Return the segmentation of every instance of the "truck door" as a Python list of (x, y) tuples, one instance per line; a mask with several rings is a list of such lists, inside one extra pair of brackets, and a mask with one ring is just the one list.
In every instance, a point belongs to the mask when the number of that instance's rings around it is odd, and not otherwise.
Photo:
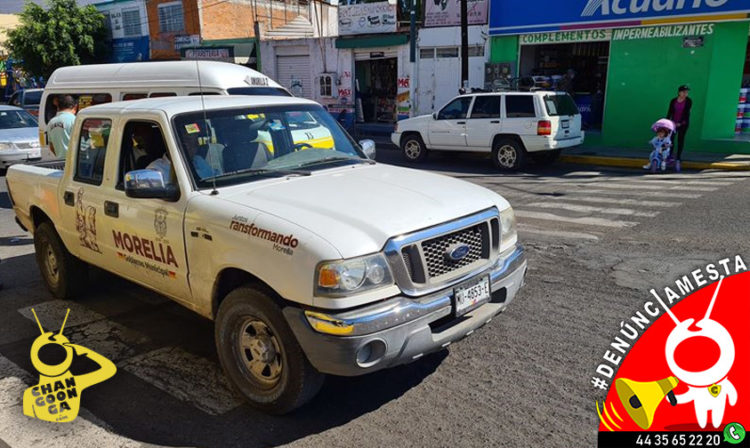
[[(114, 250), (119, 271), (132, 280), (157, 290), (188, 305), (185, 299), (190, 297), (188, 282), (188, 268), (184, 245), (183, 218), (187, 200), (184, 186), (180, 186), (183, 193), (178, 201), (170, 202), (160, 199), (131, 198), (126, 196), (123, 181), (125, 173), (137, 169), (145, 169), (154, 162), (171, 168), (171, 160), (180, 160), (169, 156), (164, 131), (157, 121), (131, 120), (123, 124), (121, 138), (119, 142), (121, 148), (116, 177), (111, 195), (115, 216), (109, 238)], [(172, 166), (170, 180), (177, 183)]]
[(456, 98), (441, 109), (438, 113), (436, 119), (434, 117), (429, 125), (429, 139), (431, 147), (445, 149), (456, 149), (466, 147), (466, 119), (472, 99), (470, 96)]
[(111, 227), (111, 218), (106, 214), (107, 194), (105, 183), (105, 161), (111, 154), (110, 132), (112, 128), (112, 119), (95, 117), (83, 119), (79, 132), (72, 135), (68, 151), (74, 151), (74, 156), (68, 159), (73, 165), (65, 168), (70, 170), (67, 184), (63, 192), (61, 214), (63, 221), (58, 229), (68, 248), (82, 260), (106, 268), (114, 253), (107, 235)]

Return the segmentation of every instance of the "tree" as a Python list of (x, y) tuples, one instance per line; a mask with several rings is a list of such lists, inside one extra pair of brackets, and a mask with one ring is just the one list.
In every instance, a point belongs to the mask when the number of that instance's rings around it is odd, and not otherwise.
[(26, 72), (34, 76), (44, 76), (46, 80), (55, 69), (64, 66), (97, 62), (105, 59), (108, 52), (107, 40), (108, 35), (104, 16), (91, 5), (79, 7), (74, 0), (48, 0), (49, 9), (45, 9), (29, 1), (20, 15), (21, 26), (8, 32), (7, 46), (13, 58), (22, 61), (22, 65)]

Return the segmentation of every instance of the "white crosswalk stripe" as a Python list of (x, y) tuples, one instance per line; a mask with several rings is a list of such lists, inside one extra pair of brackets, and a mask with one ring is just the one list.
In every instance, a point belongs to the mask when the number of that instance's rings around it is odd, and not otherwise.
[(576, 224), (598, 226), (621, 228), (633, 227), (639, 224), (638, 222), (612, 220), (595, 217), (573, 217), (558, 215), (550, 213), (521, 210), (516, 210), (516, 217), (525, 218), (550, 221), (566, 222)]
[(619, 208), (599, 207), (558, 202), (534, 202), (525, 204), (524, 207), (531, 207), (551, 209), (559, 209), (577, 212), (589, 213), (596, 212), (610, 215), (622, 215), (640, 217), (654, 217), (658, 215), (658, 212), (644, 212), (631, 209)]

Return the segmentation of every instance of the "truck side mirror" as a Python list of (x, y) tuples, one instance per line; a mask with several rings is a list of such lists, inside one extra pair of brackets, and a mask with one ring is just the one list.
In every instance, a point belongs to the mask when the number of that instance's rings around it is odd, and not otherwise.
[(365, 154), (369, 159), (374, 160), (376, 156), (376, 145), (374, 141), (369, 139), (361, 140), (359, 143), (363, 150)]
[(155, 170), (145, 169), (126, 172), (124, 179), (124, 185), (126, 196), (133, 198), (152, 199), (163, 199), (169, 201), (175, 201), (179, 199), (179, 190), (176, 186), (165, 183), (162, 172)]
[(433, 112), (432, 115), (433, 120), (437, 120), (438, 118), (438, 112), (436, 111), (437, 112)]

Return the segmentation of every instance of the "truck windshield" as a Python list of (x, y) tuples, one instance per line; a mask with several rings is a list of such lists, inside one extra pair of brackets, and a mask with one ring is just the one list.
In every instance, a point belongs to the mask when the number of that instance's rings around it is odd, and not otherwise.
[(556, 94), (554, 95), (545, 95), (544, 100), (547, 110), (549, 116), (566, 116), (575, 115), (579, 113), (578, 107), (573, 100), (568, 94)]
[(174, 122), (183, 155), (199, 188), (233, 185), (273, 176), (309, 174), (310, 171), (348, 164), (370, 163), (359, 147), (326, 110), (317, 105), (287, 105), (256, 108), (224, 109), (202, 112), (193, 112), (176, 116)]

